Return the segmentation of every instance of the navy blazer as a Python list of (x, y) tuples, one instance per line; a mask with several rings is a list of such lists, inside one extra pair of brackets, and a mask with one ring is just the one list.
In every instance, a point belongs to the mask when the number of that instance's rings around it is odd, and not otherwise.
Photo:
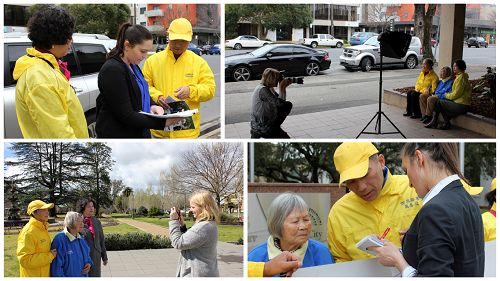
[[(138, 113), (142, 108), (142, 94), (136, 81), (128, 67), (118, 55), (107, 60), (102, 67), (98, 76), (98, 86), (100, 93), (96, 100), (96, 111), (97, 115), (96, 126), (96, 131), (98, 138), (145, 138), (150, 137), (149, 130), (147, 130), (147, 135), (144, 135), (144, 129), (155, 129), (162, 130), (165, 126), (165, 119), (161, 119), (148, 116)], [(150, 105), (154, 105), (153, 100)]]
[(449, 184), (437, 195), (425, 204), (416, 216), (405, 236), (403, 242), (403, 255), (408, 264), (418, 270), (417, 276), (452, 276), (483, 277), (485, 261), (483, 225), (479, 207), (463, 187), (460, 181), (456, 180)]

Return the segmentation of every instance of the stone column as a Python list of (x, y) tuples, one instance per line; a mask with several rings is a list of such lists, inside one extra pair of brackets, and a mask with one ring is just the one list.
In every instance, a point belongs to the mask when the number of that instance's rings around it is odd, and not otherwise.
[(457, 59), (462, 59), (463, 55), (465, 18), (465, 14), (466, 4), (441, 4), (440, 30), (439, 43), (439, 54), (438, 61), (439, 67), (448, 66), (452, 67), (453, 61)]

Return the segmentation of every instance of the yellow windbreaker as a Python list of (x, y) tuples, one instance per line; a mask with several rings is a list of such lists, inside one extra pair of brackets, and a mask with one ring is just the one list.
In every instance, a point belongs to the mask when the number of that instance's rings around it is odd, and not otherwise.
[(249, 260), (248, 265), (248, 277), (263, 277), (264, 267), (265, 262), (250, 262)]
[(29, 221), (23, 228), (18, 236), (17, 245), (17, 256), (20, 266), (20, 277), (50, 277), (50, 265), (54, 257), (50, 251), (51, 242), (48, 230), (48, 224), (39, 221), (32, 217)]
[(356, 243), (366, 236), (371, 234), (382, 235), (386, 228), (390, 226), (390, 230), (385, 239), (392, 242), (399, 247), (401, 246), (398, 231), (409, 228), (414, 218), (422, 206), (422, 200), (419, 198), (414, 189), (409, 187), (409, 180), (407, 176), (393, 176), (388, 172), (386, 181), (378, 197), (373, 201), (367, 202), (362, 199), (352, 192), (345, 195), (334, 204), (329, 214), (328, 221), (328, 246), (336, 262), (343, 262), (347, 261), (373, 258), (375, 257), (356, 248)]
[[(145, 79), (149, 85), (149, 91), (152, 98), (156, 103), (160, 95), (169, 96), (178, 101), (175, 95), (174, 91), (183, 86), (189, 86), (190, 92), (190, 97), (185, 100), (190, 109), (200, 109), (200, 102), (206, 102), (213, 98), (215, 93), (215, 85), (214, 76), (207, 62), (201, 57), (190, 51), (186, 51), (176, 60), (168, 45), (165, 50), (155, 54), (147, 59), (143, 68), (143, 72)], [(195, 129), (169, 132), (158, 130), (151, 130), (152, 136), (159, 138), (197, 138), (200, 133), (200, 113), (194, 115), (193, 118)]]
[(428, 87), (431, 86), (431, 92), (430, 92), (426, 94), (430, 94), (434, 93), (437, 87), (439, 81), (439, 77), (438, 76), (434, 71), (435, 70), (431, 70), (426, 76), (422, 70), (415, 85), (415, 91), (422, 93), (426, 93)]
[[(482, 215), (484, 231), (484, 238), (485, 242), (488, 241), (496, 240), (496, 217), (488, 211), (482, 214)], [(496, 212), (496, 201), (490, 209)]]
[(445, 98), (459, 104), (466, 105), (470, 105), (471, 103), (472, 87), (469, 81), (469, 77), (467, 73), (461, 72), (456, 75), (456, 76), (452, 86), (452, 91), (446, 94)]
[[(13, 78), (17, 80), (16, 91), (16, 112), (20, 128), (24, 138), (89, 138), (87, 124), (83, 110), (79, 100), (73, 89), (61, 71), (55, 58), (52, 54), (42, 53), (33, 48), (27, 48), (27, 55), (23, 56), (17, 60), (13, 73)], [(46, 61), (50, 62), (50, 66)]]

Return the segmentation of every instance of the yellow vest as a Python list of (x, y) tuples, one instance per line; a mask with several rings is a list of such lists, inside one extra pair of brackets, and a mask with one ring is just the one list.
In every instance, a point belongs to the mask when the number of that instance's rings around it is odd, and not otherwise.
[(470, 83), (468, 74), (463, 72), (459, 72), (456, 76), (452, 86), (452, 91), (446, 94), (445, 98), (459, 104), (466, 105), (470, 105), (471, 103), (472, 91), (472, 87)]
[[(160, 96), (169, 96), (178, 101), (175, 95), (174, 91), (183, 86), (189, 86), (190, 92), (190, 97), (185, 100), (190, 109), (200, 109), (200, 103), (208, 101), (214, 97), (215, 91), (215, 85), (214, 76), (208, 64), (203, 58), (188, 50), (186, 51), (176, 60), (168, 45), (165, 50), (155, 54), (147, 59), (142, 70), (145, 78), (149, 85), (149, 91), (152, 98), (156, 103)], [(201, 112), (193, 116), (195, 129), (169, 132), (158, 130), (150, 130), (153, 137), (160, 138), (197, 138), (200, 133), (200, 116)]]
[(264, 267), (265, 263), (263, 262), (250, 262), (249, 260), (248, 265), (248, 277), (263, 277)]
[(23, 228), (20, 233), (17, 240), (17, 256), (20, 267), (20, 277), (50, 277), (50, 265), (54, 257), (50, 251), (51, 242), (48, 230), (48, 224), (39, 221), (32, 217), (29, 221)]
[[(19, 125), (24, 138), (89, 138), (87, 124), (81, 104), (76, 94), (68, 81), (61, 71), (55, 58), (52, 54), (42, 53), (33, 48), (27, 48), (27, 55), (23, 56), (17, 60), (13, 74), (14, 79), (17, 80), (15, 105)], [(50, 62), (51, 66), (45, 61), (42, 58)]]
[[(496, 240), (496, 217), (488, 211), (482, 214), (482, 215), (484, 231), (484, 238), (485, 242), (489, 241)], [(496, 201), (490, 209), (496, 212)]]
[(423, 71), (422, 71), (419, 76), (416, 83), (415, 87), (415, 91), (422, 93), (425, 93), (426, 89), (430, 86), (431, 90), (428, 94), (434, 93), (437, 87), (439, 81), (439, 77), (438, 76), (434, 71), (435, 70), (432, 70), (426, 75), (425, 76)]
[(419, 198), (414, 189), (409, 186), (409, 181), (407, 176), (392, 176), (388, 170), (387, 179), (378, 197), (374, 200), (369, 202), (365, 201), (352, 192), (345, 195), (336, 202), (331, 209), (328, 219), (328, 246), (336, 262), (343, 262), (347, 261), (373, 258), (375, 257), (356, 248), (356, 243), (366, 236), (371, 234), (382, 235), (386, 228), (390, 226), (390, 230), (385, 239), (393, 242), (396, 246), (401, 247), (398, 231), (409, 228), (414, 218), (422, 206), (422, 200)]

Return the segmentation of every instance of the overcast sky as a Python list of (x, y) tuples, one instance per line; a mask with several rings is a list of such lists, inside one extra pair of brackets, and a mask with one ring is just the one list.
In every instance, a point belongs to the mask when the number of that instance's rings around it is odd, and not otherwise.
[[(110, 173), (111, 179), (122, 179), (126, 185), (136, 189), (146, 187), (148, 183), (156, 186), (159, 182), (159, 176), (161, 171), (167, 169), (173, 164), (179, 162), (183, 153), (195, 147), (197, 143), (187, 142), (106, 142), (112, 149), (112, 158), (116, 161)], [(4, 157), (6, 161), (15, 157), (10, 149), (10, 144), (5, 142), (4, 153)], [(8, 176), (16, 172), (10, 168), (5, 170), (5, 175)]]

